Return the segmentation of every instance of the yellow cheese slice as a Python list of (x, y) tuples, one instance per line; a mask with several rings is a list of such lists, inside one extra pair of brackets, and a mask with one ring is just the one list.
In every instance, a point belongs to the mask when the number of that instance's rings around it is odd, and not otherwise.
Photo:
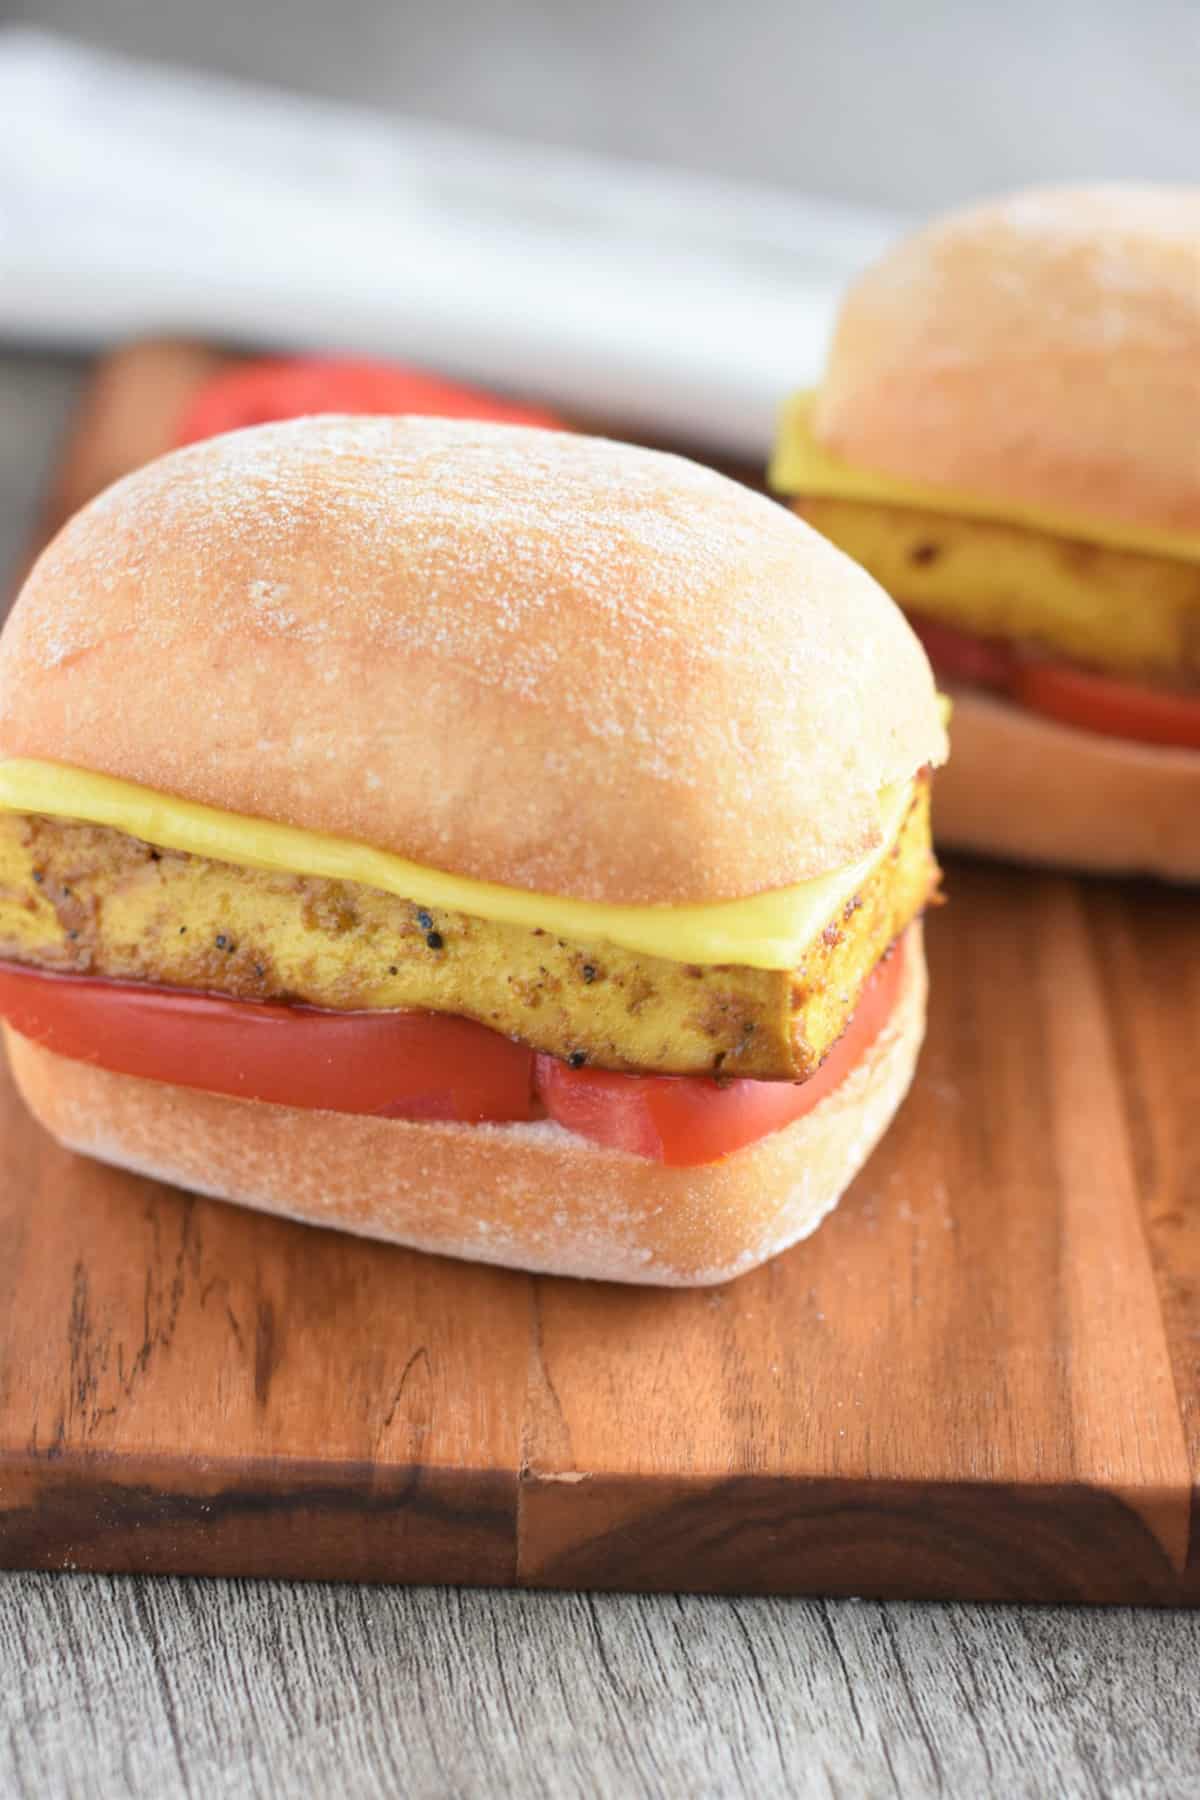
[(342, 881), (372, 887), (432, 908), (444, 908), (483, 919), (545, 930), (556, 937), (588, 943), (603, 940), (632, 951), (681, 963), (793, 969), (822, 929), (856, 893), (899, 833), (912, 793), (912, 783), (894, 784), (879, 795), (883, 843), (865, 858), (828, 875), (779, 890), (728, 902), (671, 906), (620, 906), (538, 894), (438, 871), (357, 842), (200, 805), (103, 775), (42, 761), (15, 759), (0, 763), (0, 808), (104, 825), (156, 846), (239, 866)]
[(963, 517), (997, 520), (1068, 538), (1187, 561), (1200, 561), (1200, 535), (1110, 518), (1086, 517), (993, 496), (972, 494), (877, 473), (846, 463), (823, 448), (813, 435), (812, 418), (817, 392), (809, 390), (794, 394), (785, 405), (768, 474), (769, 487), (786, 496), (808, 495), (915, 508)]

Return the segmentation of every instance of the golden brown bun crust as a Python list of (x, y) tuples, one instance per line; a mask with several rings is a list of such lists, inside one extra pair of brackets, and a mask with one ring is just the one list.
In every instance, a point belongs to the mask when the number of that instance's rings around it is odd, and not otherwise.
[(860, 1065), (807, 1117), (718, 1164), (678, 1170), (589, 1144), (551, 1125), (478, 1127), (379, 1120), (244, 1102), (123, 1076), (60, 1058), (5, 1029), (9, 1055), (19, 1088), (39, 1122), (71, 1149), (211, 1195), (313, 1223), (445, 1254), (551, 1273), (669, 1286), (709, 1285), (741, 1274), (809, 1233), (831, 1209), (886, 1128), (907, 1091), (924, 1031), (926, 975), (919, 923), (908, 932), (903, 984), (893, 1016)]
[(851, 861), (879, 842), (877, 789), (944, 757), (944, 739), (926, 658), (900, 614), (867, 574), (777, 504), (684, 459), (577, 435), (438, 419), (320, 419), (254, 428), (174, 453), (116, 484), (66, 526), (33, 569), (0, 646), (0, 756), (36, 756), (101, 771), (212, 805), (368, 841), (431, 866), (526, 889), (621, 903), (723, 900), (786, 885)]
[(965, 849), (1032, 863), (1103, 872), (1152, 875), (1183, 882), (1200, 881), (1200, 752), (1144, 746), (1067, 727), (975, 689), (947, 686), (955, 706), (951, 727), (953, 755), (934, 783), (932, 822), (939, 847)]
[(1196, 449), (1200, 405), (1200, 189), (1114, 185), (1032, 191), (955, 213), (900, 243), (852, 286), (844, 304), (814, 422), (818, 438), (834, 453), (865, 468), (1002, 499), (1192, 532), (1200, 527), (1200, 458)]

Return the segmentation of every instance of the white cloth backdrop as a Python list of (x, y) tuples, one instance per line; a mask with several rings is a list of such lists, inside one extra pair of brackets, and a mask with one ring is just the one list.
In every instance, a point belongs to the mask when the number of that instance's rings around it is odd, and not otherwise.
[[(819, 370), (839, 287), (909, 216), (1024, 181), (1097, 175), (1200, 179), (1200, 10), (1193, 0), (924, 0), (844, 0), (836, 7), (781, 0), (610, 0), (443, 0), (435, 7), (382, 0), (293, 0), (250, 7), (228, 0), (25, 0), (27, 20), (87, 33), (106, 53), (29, 28), (0, 31), (0, 335), (14, 343), (91, 344), (142, 331), (193, 331), (255, 342), (389, 351), (624, 424), (761, 457), (781, 394)], [(124, 60), (116, 50), (172, 59), (179, 67)], [(189, 62), (225, 77), (180, 72)]]

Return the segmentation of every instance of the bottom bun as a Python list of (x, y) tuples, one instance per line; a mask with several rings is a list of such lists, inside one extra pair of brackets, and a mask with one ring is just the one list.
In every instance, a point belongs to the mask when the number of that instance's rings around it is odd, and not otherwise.
[(1021, 861), (1098, 872), (1151, 875), (1177, 881), (1200, 881), (1200, 752), (1139, 744), (1068, 727), (973, 688), (942, 684), (953, 700), (950, 761), (935, 776), (933, 815), (934, 835), (940, 847), (975, 851)]
[(808, 1116), (713, 1165), (674, 1169), (587, 1142), (552, 1123), (472, 1126), (370, 1118), (244, 1101), (121, 1075), (55, 1055), (8, 1030), (5, 1035), (18, 1088), (37, 1119), (66, 1147), (218, 1199), (437, 1253), (551, 1273), (664, 1286), (696, 1286), (724, 1282), (773, 1256), (816, 1229), (882, 1136), (908, 1089), (924, 1032), (926, 973), (920, 923), (908, 932), (901, 990), (891, 1017), (861, 1062)]

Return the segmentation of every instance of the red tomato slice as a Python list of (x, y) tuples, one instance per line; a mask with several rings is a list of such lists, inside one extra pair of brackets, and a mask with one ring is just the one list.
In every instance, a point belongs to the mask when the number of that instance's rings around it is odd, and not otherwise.
[(14, 1029), (55, 1053), (121, 1073), (253, 1100), (351, 1113), (463, 1122), (528, 1120), (534, 1116), (532, 1051), (481, 1025), (460, 1017), (414, 1012), (339, 1012), (230, 999), (190, 991), (50, 973), (0, 961), (0, 1013)]
[(936, 672), (950, 679), (988, 688), (1005, 690), (1009, 688), (1018, 660), (1015, 650), (1000, 640), (982, 637), (930, 619), (910, 614), (909, 622), (922, 644)]
[(910, 614), (909, 619), (939, 676), (1002, 692), (1030, 710), (1085, 731), (1141, 743), (1200, 749), (1200, 696), (1161, 689), (1080, 668), (1071, 664), (1033, 658), (1014, 646)]
[(1200, 750), (1200, 696), (1142, 686), (1059, 663), (1030, 661), (1017, 668), (1013, 688), (1014, 697), (1030, 709), (1080, 729), (1140, 743)]
[(674, 1166), (692, 1166), (716, 1161), (803, 1117), (840, 1084), (873, 1043), (896, 1004), (903, 971), (904, 941), (877, 967), (863, 989), (855, 1015), (814, 1076), (800, 1083), (739, 1079), (723, 1084), (703, 1076), (642, 1076), (571, 1067), (555, 1057), (537, 1055), (536, 1086), (550, 1116), (566, 1128), (599, 1143)]
[(338, 1012), (257, 1002), (88, 976), (60, 975), (0, 960), (0, 1013), (14, 1029), (54, 1053), (122, 1073), (246, 1099), (347, 1113), (468, 1123), (527, 1121), (545, 1112), (582, 1136), (675, 1167), (718, 1160), (811, 1111), (846, 1076), (875, 1039), (895, 1004), (903, 968), (903, 941), (870, 977), (847, 1030), (813, 1077), (801, 1083), (741, 1079), (723, 1084), (707, 1077), (640, 1076), (572, 1068), (554, 1056), (540, 1055), (470, 1020), (431, 1013), (387, 1011)]
[(509, 401), (479, 389), (445, 380), (414, 368), (363, 359), (301, 357), (289, 359), (271, 358), (237, 365), (205, 382), (190, 404), (174, 435), (176, 447), (251, 425), (327, 412), (385, 415), (407, 413), (490, 420), (563, 429), (562, 421), (548, 412)]

